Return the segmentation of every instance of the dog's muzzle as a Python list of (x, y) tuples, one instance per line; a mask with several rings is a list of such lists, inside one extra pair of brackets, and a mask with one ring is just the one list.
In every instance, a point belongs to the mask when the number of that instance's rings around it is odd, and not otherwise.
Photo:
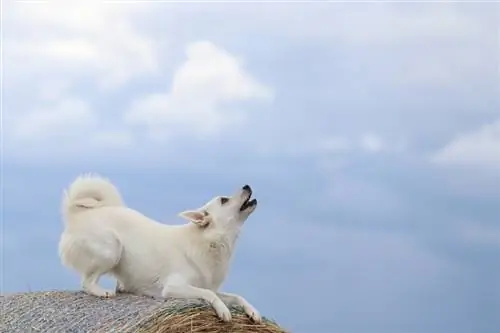
[(257, 204), (257, 200), (255, 199), (251, 199), (252, 194), (252, 190), (250, 186), (248, 185), (246, 185), (242, 187), (243, 192), (245, 193), (246, 197), (245, 201), (243, 203), (240, 208), (240, 211), (243, 211), (247, 209), (256, 205)]

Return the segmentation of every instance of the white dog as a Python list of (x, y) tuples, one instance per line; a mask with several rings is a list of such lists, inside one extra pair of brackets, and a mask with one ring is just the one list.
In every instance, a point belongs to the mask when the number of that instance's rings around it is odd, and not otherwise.
[[(237, 237), (244, 222), (257, 206), (257, 200), (251, 199), (252, 193), (250, 186), (246, 185), (232, 197), (216, 197), (198, 209), (186, 211), (178, 214), (191, 222), (183, 225), (166, 225), (155, 221), (130, 208), (125, 205), (117, 188), (109, 180), (93, 175), (85, 175), (77, 178), (63, 194), (62, 209), (65, 225), (59, 244), (59, 254), (64, 265), (72, 268), (82, 275), (82, 287), (88, 293), (96, 296), (113, 297), (116, 292), (126, 291), (138, 295), (145, 295), (155, 297), (200, 298), (209, 302), (223, 321), (231, 321), (231, 316), (228, 306), (235, 305), (241, 306), (249, 317), (256, 322), (261, 322), (261, 317), (257, 310), (241, 296), (217, 291), (226, 277)], [(116, 291), (102, 289), (98, 283), (100, 277), (108, 273), (117, 279)]]

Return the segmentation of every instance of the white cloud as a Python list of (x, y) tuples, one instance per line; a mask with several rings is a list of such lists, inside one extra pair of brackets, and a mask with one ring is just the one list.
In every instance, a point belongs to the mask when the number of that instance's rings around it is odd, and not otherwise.
[(319, 158), (319, 165), (322, 169), (329, 170), (345, 166), (351, 157), (360, 153), (371, 154), (383, 154), (401, 153), (406, 149), (407, 145), (405, 140), (398, 138), (392, 141), (389, 141), (376, 134), (368, 133), (352, 137), (338, 135), (324, 136), (304, 136), (299, 140), (292, 142), (290, 140), (281, 142), (277, 139), (271, 145), (266, 142), (261, 143), (260, 153), (269, 155), (274, 157), (279, 156), (299, 157), (310, 156), (315, 158)]
[[(127, 95), (134, 102), (126, 116), (122, 110), (113, 110), (115, 115), (109, 114), (111, 109), (100, 107), (107, 104), (107, 99), (86, 88), (112, 89), (116, 91), (100, 91), (107, 95), (121, 93), (123, 86), (145, 75), (157, 75), (160, 69), (159, 58), (165, 42), (172, 34), (144, 32), (138, 28), (143, 18), (151, 18), (151, 13), (159, 6), (139, 4), (121, 5), (92, 1), (54, 1), (43, 3), (10, 3), (5, 6), (4, 61), (4, 90), (17, 96), (29, 94), (30, 98), (25, 101), (14, 102), (6, 111), (10, 127), (5, 133), (9, 147), (17, 152), (30, 154), (42, 143), (45, 150), (66, 151), (76, 147), (93, 149), (111, 147), (128, 147), (135, 141), (133, 125), (144, 125), (152, 137), (164, 137), (166, 132), (170, 134), (180, 126), (187, 133), (213, 134), (245, 119), (245, 114), (235, 107), (234, 102), (272, 99), (272, 90), (258, 82), (245, 70), (243, 61), (209, 42), (190, 43), (186, 50), (187, 60), (174, 74), (171, 91), (143, 96)], [(84, 101), (88, 98), (97, 102), (92, 109)], [(47, 144), (47, 140), (53, 140), (53, 144)], [(64, 142), (56, 140), (64, 137)]]
[(48, 100), (44, 107), (9, 118), (9, 123), (13, 125), (8, 130), (9, 143), (14, 143), (19, 148), (32, 147), (42, 145), (47, 149), (49, 141), (51, 149), (65, 151), (61, 148), (78, 147), (78, 151), (87, 148), (123, 148), (128, 147), (134, 142), (132, 133), (125, 129), (107, 129), (98, 114), (84, 101), (74, 98), (64, 98), (56, 101)]
[(365, 133), (354, 139), (340, 136), (335, 136), (317, 139), (312, 142), (303, 142), (298, 150), (296, 146), (292, 147), (295, 152), (313, 152), (323, 154), (329, 154), (333, 153), (338, 154), (356, 151), (360, 151), (373, 154), (378, 153), (389, 153), (387, 152), (395, 153), (400, 152), (406, 149), (406, 140), (398, 139), (390, 142), (380, 136), (380, 135), (372, 133)]
[(177, 133), (181, 130), (189, 134), (210, 135), (217, 133), (231, 125), (236, 124), (244, 120), (245, 114), (235, 107), (235, 103), (252, 100), (269, 101), (273, 96), (271, 89), (260, 83), (247, 72), (241, 59), (207, 41), (202, 41), (189, 44), (186, 50), (187, 60), (175, 71), (170, 91), (165, 93), (157, 93), (144, 96), (135, 102), (125, 117), (125, 121), (129, 124), (145, 126), (153, 138), (161, 139)]
[(106, 4), (100, 1), (53, 1), (41, 3), (28, 3), (12, 2), (5, 6), (4, 58), (5, 80), (6, 84), (23, 84), (26, 79), (37, 78), (42, 85), (45, 80), (61, 76), (74, 81), (86, 76), (96, 80), (101, 87), (116, 87), (125, 83), (129, 80), (143, 74), (152, 74), (159, 67), (154, 42), (150, 37), (140, 33), (134, 25), (134, 15), (141, 12), (142, 4), (133, 6)]
[(8, 2), (4, 5), (4, 63), (4, 95), (27, 96), (26, 101), (16, 100), (5, 110), (5, 118), (11, 126), (4, 131), (7, 138), (8, 148), (19, 154), (31, 154), (40, 147), (45, 153), (78, 150), (91, 146), (104, 147), (125, 147), (132, 142), (132, 134), (123, 127), (106, 131), (108, 125), (103, 114), (110, 111), (99, 108), (93, 109), (85, 102), (87, 98), (96, 99), (82, 86), (104, 88), (107, 95), (112, 93), (109, 89), (119, 90), (124, 85), (141, 76), (155, 74), (158, 69), (158, 46), (153, 38), (138, 30), (138, 20), (146, 7), (142, 4), (126, 5), (107, 4), (97, 0), (68, 2), (55, 0), (39, 3)]
[(372, 133), (366, 133), (354, 140), (350, 140), (344, 137), (331, 137), (320, 140), (318, 147), (321, 153), (337, 153), (358, 150), (368, 153), (399, 152), (405, 149), (406, 145), (405, 141), (400, 139), (392, 142), (387, 141), (379, 135)]
[(500, 168), (500, 119), (488, 124), (486, 124), (477, 130), (462, 134), (457, 137), (431, 156), (431, 161), (436, 164), (450, 166), (461, 166), (479, 168)]
[(37, 143), (41, 140), (52, 139), (66, 139), (84, 134), (97, 122), (97, 118), (86, 103), (80, 100), (68, 98), (61, 100), (54, 105), (35, 110), (14, 118), (13, 134), (13, 138), (25, 142)]

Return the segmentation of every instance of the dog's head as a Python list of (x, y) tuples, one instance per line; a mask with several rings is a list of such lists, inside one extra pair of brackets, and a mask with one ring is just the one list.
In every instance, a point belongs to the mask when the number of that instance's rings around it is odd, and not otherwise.
[(249, 185), (245, 185), (236, 193), (232, 196), (219, 196), (212, 199), (199, 209), (184, 211), (178, 215), (195, 224), (201, 228), (214, 229), (223, 232), (231, 230), (238, 230), (239, 228), (256, 208), (257, 204), (257, 200), (252, 198), (252, 190)]

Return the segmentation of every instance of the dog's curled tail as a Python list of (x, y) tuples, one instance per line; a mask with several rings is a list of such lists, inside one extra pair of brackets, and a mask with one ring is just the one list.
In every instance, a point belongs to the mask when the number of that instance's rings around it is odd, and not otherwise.
[(124, 203), (118, 190), (109, 180), (98, 175), (92, 174), (84, 174), (76, 178), (71, 184), (68, 189), (64, 191), (62, 202), (62, 212), (65, 217), (70, 213), (79, 211), (107, 206), (124, 206)]

